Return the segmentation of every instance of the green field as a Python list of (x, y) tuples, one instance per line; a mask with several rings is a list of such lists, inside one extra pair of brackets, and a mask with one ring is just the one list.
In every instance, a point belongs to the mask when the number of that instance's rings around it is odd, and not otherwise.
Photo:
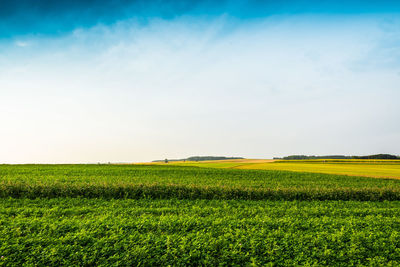
[(0, 216), (0, 244), (1, 264), (59, 265), (164, 265), (263, 265), (271, 263), (278, 266), (297, 265), (377, 265), (382, 264), (395, 266), (400, 264), (400, 202), (356, 202), (330, 201), (326, 202), (290, 201), (195, 200), (120, 200), (55, 198), (56, 199), (1, 199)]
[(375, 266), (379, 265), (396, 266), (400, 265), (400, 180), (274, 170), (250, 170), (161, 165), (0, 165), (0, 266), (31, 265), (69, 266), (74, 265), (141, 265), (145, 266), (190, 265), (269, 265), (273, 266), (304, 265), (333, 266), (354, 265)]
[(238, 199), (259, 200), (266, 199), (289, 200), (400, 200), (400, 180), (342, 176), (338, 175), (264, 170), (248, 170), (205, 168), (186, 166), (144, 165), (21, 165), (17, 166), (3, 165), (0, 169), (0, 197), (26, 197), (30, 198), (43, 197), (86, 197), (117, 198), (169, 198), (192, 199)]

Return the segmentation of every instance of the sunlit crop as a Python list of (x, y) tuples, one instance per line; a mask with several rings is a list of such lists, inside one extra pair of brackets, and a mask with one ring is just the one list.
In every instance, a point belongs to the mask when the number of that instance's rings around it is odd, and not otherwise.
[(400, 180), (273, 170), (248, 170), (165, 165), (0, 165), (0, 265), (79, 266), (117, 265), (128, 266), (188, 266), (192, 265), (285, 266), (309, 265), (343, 266), (354, 265), (377, 266), (381, 265), (396, 266), (400, 265)]
[(245, 170), (173, 166), (143, 165), (18, 165), (12, 166), (2, 165), (0, 169), (0, 197), (27, 197), (31, 198), (42, 197), (50, 198), (56, 197), (127, 198), (169, 198), (192, 199), (237, 199), (260, 200), (264, 199), (307, 200), (400, 200), (400, 180), (342, 176), (326, 174), (263, 170)]
[(193, 166), (213, 168), (249, 169), (272, 170), (277, 170), (303, 172), (305, 172), (348, 175), (355, 176), (361, 176), (383, 178), (400, 178), (400, 160), (347, 160), (279, 160), (275, 161), (267, 160), (239, 160), (219, 161), (197, 162), (184, 162), (173, 163), (174, 165), (187, 166)]

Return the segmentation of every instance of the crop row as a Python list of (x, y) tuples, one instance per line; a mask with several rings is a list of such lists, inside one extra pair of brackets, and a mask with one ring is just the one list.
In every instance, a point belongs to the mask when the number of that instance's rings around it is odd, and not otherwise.
[(321, 188), (317, 189), (297, 188), (265, 188), (261, 189), (201, 186), (189, 185), (176, 185), (116, 184), (75, 184), (71, 185), (59, 184), (49, 184), (29, 185), (21, 183), (0, 184), (0, 197), (5, 198), (9, 197), (18, 198), (36, 198), (79, 197), (92, 198), (139, 199), (143, 198), (156, 199), (166, 199), (170, 198), (185, 199), (233, 199), (256, 200), (348, 200), (369, 201), (400, 200), (400, 189), (372, 188), (357, 189), (347, 188)]
[(326, 201), (322, 202), (286, 201), (200, 200), (108, 200), (102, 199), (56, 198), (54, 199), (0, 199), (0, 265), (45, 265), (49, 266), (72, 265), (131, 265), (160, 266), (173, 265), (177, 266), (198, 265), (272, 265), (277, 266), (300, 265), (327, 265), (332, 266), (365, 265), (374, 266), (381, 265), (398, 266), (400, 262), (400, 202), (356, 202)]
[(31, 198), (44, 197), (48, 198), (65, 197), (110, 198), (127, 198), (138, 199), (142, 198), (163, 199), (173, 198), (184, 199), (236, 199), (259, 200), (267, 199), (274, 200), (377, 200), (400, 200), (400, 180), (345, 176), (310, 173), (299, 173), (283, 171), (213, 169), (193, 167), (112, 165), (2, 165), (0, 169), (0, 197)]

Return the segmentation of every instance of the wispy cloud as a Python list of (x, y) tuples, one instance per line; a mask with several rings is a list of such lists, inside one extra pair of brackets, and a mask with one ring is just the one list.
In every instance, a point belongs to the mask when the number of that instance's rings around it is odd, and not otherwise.
[(15, 41), (15, 45), (18, 47), (26, 47), (30, 45), (30, 43), (25, 41)]
[(166, 20), (172, 20), (187, 16), (207, 16), (211, 18), (219, 17), (223, 14), (240, 19), (258, 19), (278, 15), (324, 14), (322, 15), (400, 13), (400, 4), (396, 1), (389, 0), (373, 1), (367, 1), (349, 0), (344, 4), (340, 1), (328, 0), (324, 1), (312, 0), (306, 1), (302, 0), (280, 1), (260, 1), (254, 0), (244, 1), (240, 0), (224, 1), (194, 0), (183, 1), (167, 0), (162, 1), (156, 0), (66, 0), (19, 0), (17, 1), (0, 1), (0, 40), (6, 38), (13, 38), (17, 36), (34, 35), (58, 36), (68, 34), (78, 28), (90, 28), (97, 25), (110, 25), (122, 20), (135, 19), (145, 24), (155, 18)]
[[(134, 19), (119, 22), (112, 25), (98, 25), (89, 29), (82, 28), (62, 37), (35, 37), (35, 50), (27, 47), (25, 55), (11, 49), (6, 53), (11, 60), (0, 65), (0, 94), (3, 131), (0, 132), (0, 142), (7, 154), (0, 151), (0, 161), (7, 161), (80, 162), (146, 160), (167, 157), (179, 157), (194, 154), (222, 154), (255, 157), (268, 157), (294, 153), (317, 154), (365, 154), (379, 152), (397, 153), (400, 148), (396, 141), (400, 136), (398, 105), (400, 77), (397, 73), (398, 65), (383, 69), (376, 63), (374, 67), (354, 70), (356, 64), (369, 59), (383, 39), (389, 38), (380, 26), (382, 17), (332, 16), (334, 17), (302, 16), (277, 16), (244, 22), (228, 16), (212, 18), (184, 17), (171, 20), (155, 19), (144, 25)], [(379, 60), (383, 62), (391, 55), (383, 53)], [(27, 152), (21, 156), (18, 150)]]

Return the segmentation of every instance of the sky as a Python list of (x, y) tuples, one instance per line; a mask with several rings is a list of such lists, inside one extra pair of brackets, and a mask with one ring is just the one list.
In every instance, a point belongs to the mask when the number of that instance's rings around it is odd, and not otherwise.
[(364, 155), (382, 153), (400, 155), (400, 4), (396, 1), (158, 1), (100, 0), (0, 0), (0, 163), (63, 163), (140, 162), (168, 158), (180, 158), (197, 155), (236, 156), (251, 158), (269, 158), (295, 154), (316, 155)]

